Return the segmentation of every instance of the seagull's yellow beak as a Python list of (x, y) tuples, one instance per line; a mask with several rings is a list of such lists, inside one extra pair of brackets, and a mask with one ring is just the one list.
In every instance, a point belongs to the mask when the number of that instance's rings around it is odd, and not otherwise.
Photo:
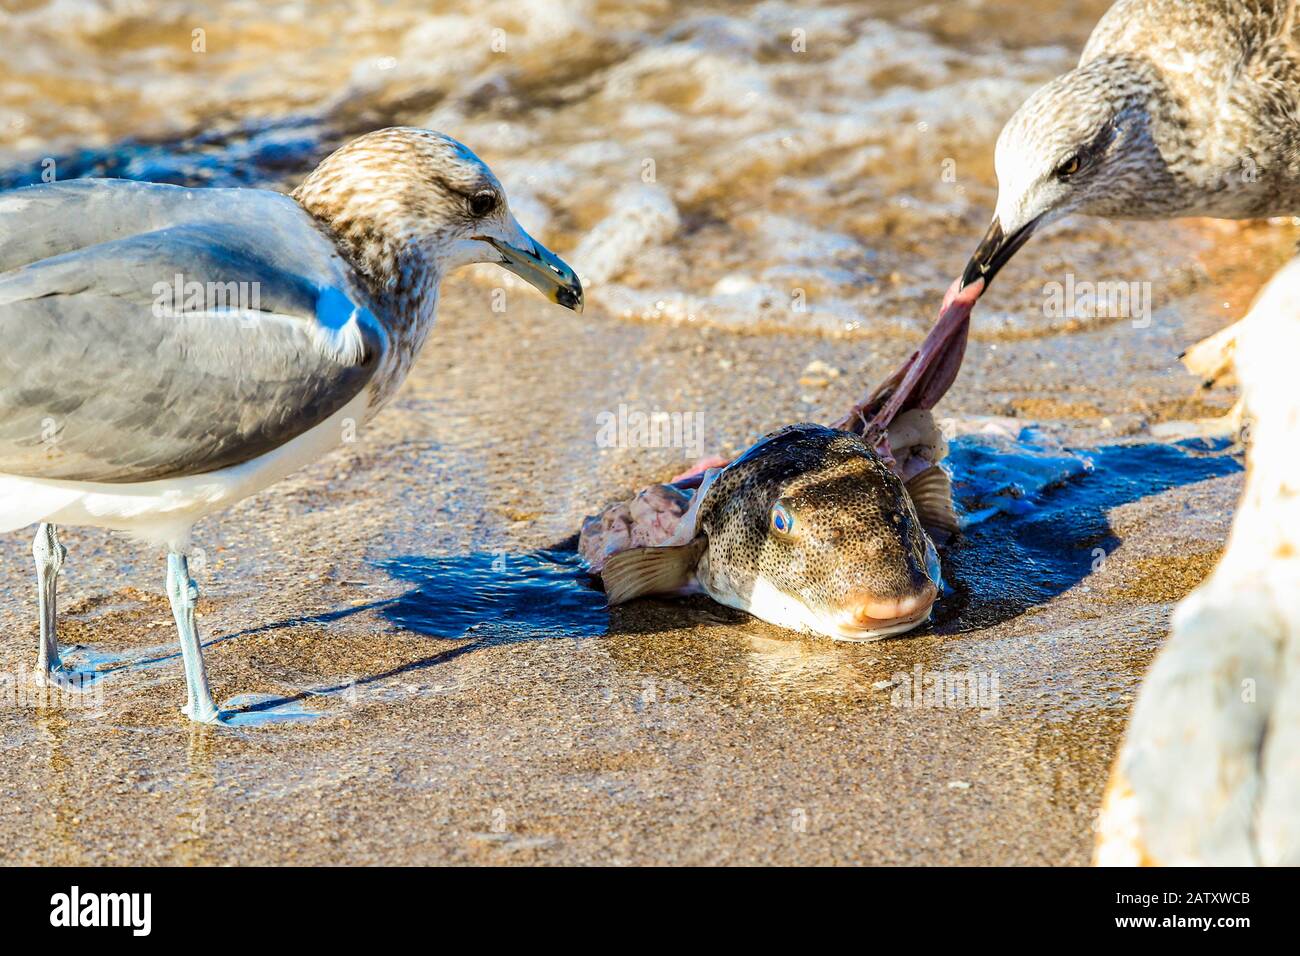
[(512, 234), (509, 239), (486, 235), (476, 237), (489, 244), (502, 256), (500, 264), (538, 289), (552, 302), (579, 313), (583, 311), (584, 299), (582, 285), (574, 270), (561, 259), (526, 233), (511, 217)]

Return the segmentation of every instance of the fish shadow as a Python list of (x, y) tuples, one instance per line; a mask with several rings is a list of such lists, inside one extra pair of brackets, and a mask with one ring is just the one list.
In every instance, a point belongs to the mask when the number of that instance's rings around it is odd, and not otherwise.
[(1091, 471), (1027, 497), (1019, 514), (997, 516), (964, 531), (941, 555), (948, 590), (937, 605), (930, 632), (940, 634), (965, 633), (1006, 622), (1076, 586), (1096, 570), (1098, 562), (1121, 544), (1107, 517), (1112, 509), (1179, 487), (1242, 471), (1242, 464), (1232, 453), (1232, 443), (1194, 440), (1173, 444), (1153, 443), (1101, 446), (1081, 452), (1093, 463)]
[[(399, 628), (453, 644), (426, 657), (347, 682), (245, 705), (243, 712), (274, 710), (315, 697), (334, 695), (437, 666), (486, 647), (559, 638), (577, 639), (613, 635), (650, 635), (697, 627), (746, 625), (750, 616), (702, 597), (644, 599), (611, 611), (595, 580), (584, 571), (572, 537), (549, 548), (521, 554), (486, 552), (441, 556), (406, 556), (379, 563), (384, 572), (413, 586), (401, 596), (307, 618), (295, 618), (240, 633), (251, 633), (306, 623), (326, 623), (372, 609)], [(993, 517), (960, 534), (942, 553), (947, 592), (937, 605), (933, 624), (897, 639), (924, 633), (962, 634), (1003, 623), (1075, 586), (1093, 572), (1098, 553), (1109, 553), (1121, 542), (1106, 517), (1111, 509), (1170, 489), (1242, 471), (1242, 466), (1226, 446), (1193, 441), (1174, 445), (1157, 443), (1103, 446), (1085, 451), (1093, 470), (1024, 498), (1018, 514)]]

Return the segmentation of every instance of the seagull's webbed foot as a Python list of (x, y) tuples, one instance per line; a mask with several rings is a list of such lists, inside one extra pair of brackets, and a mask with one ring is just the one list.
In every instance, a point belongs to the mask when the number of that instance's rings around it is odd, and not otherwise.
[(1226, 413), (1218, 417), (1162, 422), (1149, 426), (1151, 435), (1164, 441), (1177, 441), (1196, 438), (1209, 439), (1225, 439), (1234, 440), (1246, 445), (1247, 422), (1243, 400), (1239, 399)]
[[(1197, 342), (1182, 353), (1180, 358), (1185, 367), (1200, 379), (1204, 388), (1226, 387), (1236, 384), (1235, 360), (1238, 340), (1248, 319), (1244, 318)], [(1197, 437), (1216, 439), (1241, 437), (1246, 420), (1243, 403), (1241, 399), (1222, 417), (1158, 423), (1150, 428), (1152, 435), (1165, 440), (1178, 440)]]
[(189, 572), (187, 557), (181, 552), (171, 551), (167, 560), (167, 590), (178, 630), (187, 686), (187, 702), (181, 711), (193, 721), (212, 724), (221, 723), (221, 716), (213, 701), (204, 664), (201, 645), (196, 631), (195, 612), (198, 596), (198, 589)]
[(218, 710), (213, 706), (210, 712), (200, 711), (200, 716), (195, 716), (191, 704), (187, 704), (181, 708), (181, 713), (190, 718), (192, 722), (212, 725), (223, 726), (227, 724), (225, 717), (225, 713)]
[(61, 663), (56, 627), (57, 581), (67, 554), (66, 549), (58, 540), (56, 525), (42, 522), (38, 527), (33, 543), (33, 555), (37, 573), (40, 626), (37, 679), (44, 683), (56, 683)]

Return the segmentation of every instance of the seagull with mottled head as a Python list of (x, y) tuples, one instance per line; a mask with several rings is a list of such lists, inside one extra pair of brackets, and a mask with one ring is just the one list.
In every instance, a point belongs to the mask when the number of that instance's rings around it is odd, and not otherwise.
[(66, 677), (55, 630), (56, 582), (66, 555), (55, 528), (62, 524), (119, 530), (168, 549), (167, 591), (179, 631), (188, 697), (184, 711), (193, 721), (220, 722), (221, 712), (212, 699), (194, 620), (197, 592), (186, 556), (195, 522), (265, 488), (328, 452), (381, 409), (399, 388), (433, 325), (440, 281), (451, 270), (473, 262), (501, 263), (566, 308), (581, 311), (584, 296), (575, 272), (528, 235), (510, 213), (503, 189), (489, 168), (464, 145), (438, 132), (395, 127), (366, 134), (327, 157), (290, 196), (258, 189), (195, 189), (118, 180), (83, 180), (33, 186), (0, 195), (0, 516), (0, 532), (39, 524), (34, 545), (40, 609), (39, 673), (49, 681)]

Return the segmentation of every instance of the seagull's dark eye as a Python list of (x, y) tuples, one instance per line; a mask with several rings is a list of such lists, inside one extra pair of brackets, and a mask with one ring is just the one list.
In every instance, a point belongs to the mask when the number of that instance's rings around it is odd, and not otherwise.
[(498, 196), (495, 191), (484, 189), (471, 196), (469, 200), (470, 213), (477, 218), (485, 217), (494, 211), (498, 204)]
[(780, 535), (788, 535), (792, 533), (794, 522), (793, 516), (783, 504), (778, 502), (771, 510), (771, 528)]
[(1081, 158), (1077, 153), (1068, 158), (1057, 167), (1054, 172), (1055, 177), (1062, 180), (1067, 179), (1078, 171), (1082, 164)]

